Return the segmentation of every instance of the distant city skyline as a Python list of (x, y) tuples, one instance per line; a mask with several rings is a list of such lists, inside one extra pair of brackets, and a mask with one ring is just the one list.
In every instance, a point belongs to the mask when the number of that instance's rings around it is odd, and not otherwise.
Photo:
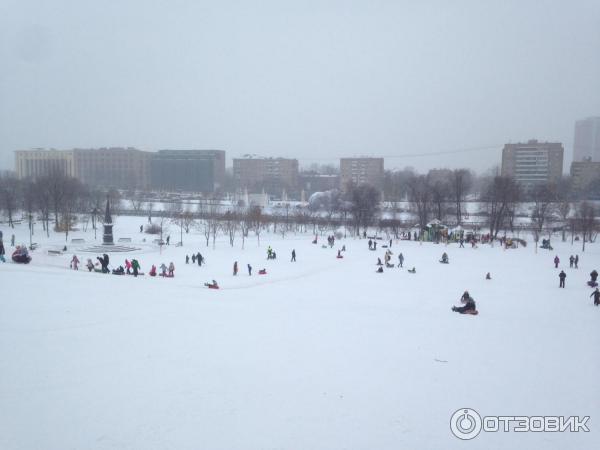
[(467, 167), (480, 173), (500, 163), (504, 144), (536, 140), (563, 143), (566, 163), (572, 161), (575, 121), (600, 114), (600, 29), (600, 2), (589, 0), (543, 4), (531, 0), (494, 2), (369, 2), (327, 1), (283, 2), (270, 0), (257, 4), (232, 1), (118, 2), (27, 1), (5, 0), (0, 9), (0, 168), (11, 169), (14, 165), (13, 151), (39, 148), (135, 147), (141, 150), (219, 148), (227, 150), (227, 166), (245, 154), (299, 159), (301, 168), (313, 162), (333, 163), (342, 157), (385, 157), (387, 169), (410, 167), (422, 172), (428, 169)]

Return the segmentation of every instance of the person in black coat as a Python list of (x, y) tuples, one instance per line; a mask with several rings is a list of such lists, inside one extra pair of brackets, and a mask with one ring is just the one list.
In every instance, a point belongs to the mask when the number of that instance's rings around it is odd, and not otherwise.
[(592, 282), (596, 282), (596, 281), (598, 277), (598, 272), (594, 269), (590, 274), (591, 280)]
[(565, 280), (567, 275), (566, 274), (562, 269), (560, 273), (559, 272), (559, 277), (560, 281), (559, 286), (560, 288), (564, 288), (565, 286)]
[(597, 287), (594, 292), (590, 295), (590, 297), (594, 296), (594, 304), (595, 306), (599, 306), (600, 304), (600, 291)]
[(476, 304), (473, 298), (469, 294), (466, 290), (461, 298), (461, 302), (464, 305), (460, 307), (453, 306), (451, 311), (457, 312), (463, 314), (476, 310)]

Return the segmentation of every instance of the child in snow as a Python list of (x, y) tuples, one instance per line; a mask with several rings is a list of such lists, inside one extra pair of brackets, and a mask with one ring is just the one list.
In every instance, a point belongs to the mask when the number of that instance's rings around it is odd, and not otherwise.
[(448, 256), (447, 253), (444, 252), (440, 261), (441, 263), (448, 264), (449, 262)]
[(599, 306), (600, 304), (600, 292), (599, 288), (596, 288), (594, 292), (590, 295), (590, 297), (594, 296), (594, 304), (595, 306)]
[(132, 270), (133, 268), (133, 273), (134, 277), (137, 277), (139, 273), (140, 267), (140, 265), (137, 259), (132, 259), (131, 264)]
[(86, 267), (87, 267), (89, 272), (90, 272), (94, 269), (94, 265), (91, 259), (89, 257), (87, 260)]
[(491, 276), (489, 271), (486, 275), (486, 280), (491, 280)]
[(236, 276), (237, 276), (238, 270), (238, 263), (239, 262), (235, 261), (233, 267), (233, 275)]
[(157, 273), (157, 270), (155, 265), (153, 265), (152, 264), (151, 269), (149, 273), (150, 276), (155, 277)]
[(554, 259), (555, 268), (558, 268), (558, 265), (560, 261), (558, 256), (556, 255)]
[(408, 270), (409, 273), (416, 274), (416, 269), (414, 266), (413, 268)]
[(381, 266), (380, 265), (376, 271), (378, 273), (383, 273), (383, 267)]
[(402, 268), (403, 267), (404, 257), (402, 253), (400, 253), (398, 257), (399, 262), (398, 267)]
[(173, 262), (170, 262), (168, 269), (168, 276), (170, 277), (174, 277), (174, 273), (175, 267)]
[(165, 263), (161, 263), (160, 267), (161, 273), (160, 275), (164, 277), (167, 275), (167, 265), (166, 267)]
[(469, 294), (466, 290), (461, 298), (461, 302), (465, 306), (459, 307), (453, 306), (451, 311), (457, 312), (463, 314), (476, 314), (477, 312), (476, 308), (476, 304), (473, 298)]
[(125, 261), (126, 274), (131, 274), (132, 265), (130, 261), (127, 258)]
[(71, 266), (73, 270), (78, 270), (78, 265), (80, 262), (76, 255), (73, 255), (73, 257), (71, 261)]
[(252, 266), (249, 264), (247, 264), (248, 275), (251, 276), (252, 274)]

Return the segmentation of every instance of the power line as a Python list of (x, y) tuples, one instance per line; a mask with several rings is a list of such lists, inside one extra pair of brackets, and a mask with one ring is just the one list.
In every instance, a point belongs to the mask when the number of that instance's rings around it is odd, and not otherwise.
[[(477, 147), (463, 148), (448, 150), (420, 153), (389, 154), (379, 155), (373, 157), (380, 157), (389, 159), (400, 158), (413, 158), (453, 154), (472, 152), (496, 150), (500, 150), (504, 144), (500, 145)], [(344, 156), (316, 157), (296, 157), (296, 159), (313, 161), (337, 159), (346, 157), (350, 157), (346, 155)], [(354, 156), (358, 158), (366, 156)]]

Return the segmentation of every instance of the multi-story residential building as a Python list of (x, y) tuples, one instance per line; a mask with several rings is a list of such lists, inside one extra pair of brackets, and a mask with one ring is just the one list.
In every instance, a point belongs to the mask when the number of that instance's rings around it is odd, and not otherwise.
[(149, 185), (149, 161), (150, 153), (133, 148), (123, 148), (116, 147), (112, 148), (84, 149), (73, 149), (75, 164), (75, 177), (84, 183), (93, 186), (98, 186), (122, 189), (146, 189)]
[[(188, 191), (195, 192), (214, 192), (216, 185), (217, 171), (220, 167), (214, 155), (201, 150), (160, 150), (150, 158), (150, 184), (152, 189)], [(224, 151), (222, 156), (224, 173)]]
[(237, 158), (233, 159), (233, 172), (235, 184), (238, 189), (247, 189), (252, 192), (259, 192), (264, 189), (268, 193), (279, 195), (284, 190), (288, 192), (296, 192), (298, 185), (298, 179), (299, 165), (297, 159), (279, 158), (252, 158)]
[(354, 185), (368, 184), (382, 190), (384, 181), (384, 158), (358, 157), (360, 158), (340, 158), (340, 187), (345, 190), (350, 183)]
[(526, 143), (506, 144), (503, 149), (501, 175), (513, 177), (517, 183), (527, 190), (534, 186), (550, 182), (555, 182), (559, 180), (563, 172), (563, 165), (564, 149), (561, 143), (538, 142), (537, 140), (531, 140)]
[(57, 172), (74, 177), (87, 184), (120, 189), (143, 189), (150, 188), (212, 192), (220, 187), (225, 178), (225, 152), (221, 150), (166, 150), (155, 153), (142, 151), (134, 148), (100, 148), (96, 149), (48, 150), (42, 149), (15, 151), (16, 170), (18, 178), (33, 178)]
[(576, 190), (583, 190), (593, 181), (600, 179), (600, 161), (583, 160), (585, 161), (574, 161), (571, 163), (570, 172), (573, 182), (573, 188)]
[(575, 125), (574, 136), (574, 154), (573, 161), (580, 161), (589, 160), (593, 162), (600, 162), (600, 117), (591, 117), (586, 119), (578, 120)]

